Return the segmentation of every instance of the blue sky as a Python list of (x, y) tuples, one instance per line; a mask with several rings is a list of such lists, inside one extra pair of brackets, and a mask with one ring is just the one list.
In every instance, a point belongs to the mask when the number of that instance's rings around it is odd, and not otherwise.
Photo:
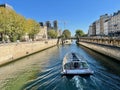
[[(62, 29), (62, 30), (68, 28), (71, 32), (73, 36), (76, 29), (81, 29), (86, 33), (88, 32), (88, 28), (91, 23), (99, 18), (99, 16), (107, 13), (109, 14), (113, 14), (113, 12), (118, 12), (116, 11), (120, 10), (120, 0), (0, 0), (0, 3), (7, 3), (13, 6), (14, 10), (18, 13), (26, 17), (27, 18), (31, 18), (37, 21), (38, 22), (44, 22), (50, 20), (52, 22), (54, 20), (58, 20), (59, 24), (59, 28)], [(64, 28), (64, 22), (66, 23)]]

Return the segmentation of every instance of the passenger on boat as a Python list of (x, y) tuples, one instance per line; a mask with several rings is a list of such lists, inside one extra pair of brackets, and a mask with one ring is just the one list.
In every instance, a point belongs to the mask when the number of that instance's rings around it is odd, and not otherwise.
[(80, 67), (78, 62), (76, 62), (75, 61), (74, 66), (75, 69)]

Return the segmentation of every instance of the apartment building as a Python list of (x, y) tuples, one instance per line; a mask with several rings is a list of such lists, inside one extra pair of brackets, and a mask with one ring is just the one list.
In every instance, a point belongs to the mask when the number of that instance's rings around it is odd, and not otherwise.
[(100, 18), (100, 35), (105, 35), (104, 30), (104, 22), (109, 19), (109, 18), (108, 14), (104, 14), (106, 15), (101, 15)]
[[(120, 36), (120, 9), (117, 13), (116, 11), (113, 15), (104, 14), (106, 15), (101, 15), (99, 19), (95, 21), (94, 25), (93, 22), (89, 27), (88, 33), (90, 37), (91, 36), (93, 35), (100, 36)], [(93, 27), (96, 26), (96, 28)]]
[(97, 20), (96, 23), (96, 35), (99, 36), (100, 34), (100, 20)]
[(110, 28), (109, 35), (117, 36), (120, 35), (120, 9), (117, 13), (116, 11), (111, 18), (110, 23)]
[(107, 36), (109, 34), (110, 30), (110, 19), (106, 20), (104, 22), (104, 35)]
[(92, 25), (90, 25), (89, 28), (88, 32), (88, 36), (92, 36)]

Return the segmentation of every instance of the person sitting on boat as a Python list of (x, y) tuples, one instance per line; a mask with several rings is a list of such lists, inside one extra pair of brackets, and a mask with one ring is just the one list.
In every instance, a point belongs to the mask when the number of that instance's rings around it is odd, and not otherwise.
[(74, 63), (74, 68), (77, 69), (75, 68), (79, 68), (79, 63), (77, 62)]

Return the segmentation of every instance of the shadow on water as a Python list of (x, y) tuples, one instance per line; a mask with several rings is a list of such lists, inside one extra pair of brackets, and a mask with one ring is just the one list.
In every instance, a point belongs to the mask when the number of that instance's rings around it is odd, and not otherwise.
[(93, 61), (94, 59), (97, 63), (98, 61), (100, 65), (101, 63), (101, 66), (105, 67), (108, 71), (109, 72), (119, 75), (120, 75), (120, 61), (117, 60), (113, 58), (111, 58), (107, 56), (94, 51), (83, 46), (78, 46), (83, 49), (87, 52), (87, 56), (93, 58)]
[[(51, 57), (49, 62), (48, 66), (44, 67), (44, 69), (38, 74), (37, 78), (25, 85), (24, 88), (26, 90), (118, 90), (120, 89), (119, 85), (120, 87), (119, 81), (120, 83), (120, 69), (119, 64), (114, 61), (114, 60), (101, 54), (95, 52), (89, 49), (82, 46), (77, 46), (74, 44), (70, 45), (68, 45), (60, 46), (58, 47), (58, 51), (56, 54), (56, 56)], [(87, 60), (90, 67), (95, 72), (93, 75), (87, 76), (77, 76), (79, 75), (71, 76), (61, 76), (62, 64), (62, 60), (66, 53), (72, 51), (73, 51), (77, 52), (85, 57), (86, 61)]]
[[(119, 67), (120, 63), (120, 62), (112, 58), (106, 56), (102, 54), (96, 52), (83, 46), (78, 46), (83, 49), (84, 49), (84, 50), (86, 53), (86, 55), (85, 55), (88, 60), (89, 63), (91, 68), (93, 69), (95, 73), (94, 74), (92, 77), (92, 80), (96, 83), (99, 88), (98, 90), (104, 90), (109, 88), (109, 90), (118, 90), (120, 89), (119, 85), (120, 87), (120, 65)], [(101, 83), (103, 84), (100, 84)]]
[[(72, 45), (67, 45), (56, 47), (51, 48), (45, 51), (43, 51), (39, 53), (28, 57), (13, 63), (8, 66), (3, 67), (0, 69), (0, 73), (2, 76), (0, 76), (3, 80), (3, 76), (6, 80), (6, 83), (10, 83), (4, 85), (7, 85), (12, 88), (2, 89), (0, 88), (1, 90), (20, 90), (18, 89), (25, 90), (120, 90), (120, 64), (116, 62), (110, 58), (95, 52), (87, 48), (80, 46), (75, 45), (77, 44), (70, 44)], [(63, 58), (67, 52), (71, 52), (69, 51), (73, 51), (77, 52), (83, 56), (87, 61), (90, 67), (95, 73), (92, 75), (83, 77), (81, 76), (76, 75), (71, 77), (72, 76), (61, 76), (62, 64)], [(18, 87), (17, 84), (19, 84), (19, 87), (20, 88), (14, 89), (11, 87), (14, 86)], [(10, 78), (12, 77), (14, 78), (10, 81), (6, 78)], [(23, 82), (21, 83), (20, 84), (20, 79)], [(11, 70), (11, 72), (7, 73), (7, 72)], [(15, 78), (15, 74), (17, 74), (16, 76)], [(22, 85), (22, 89), (21, 87)]]

